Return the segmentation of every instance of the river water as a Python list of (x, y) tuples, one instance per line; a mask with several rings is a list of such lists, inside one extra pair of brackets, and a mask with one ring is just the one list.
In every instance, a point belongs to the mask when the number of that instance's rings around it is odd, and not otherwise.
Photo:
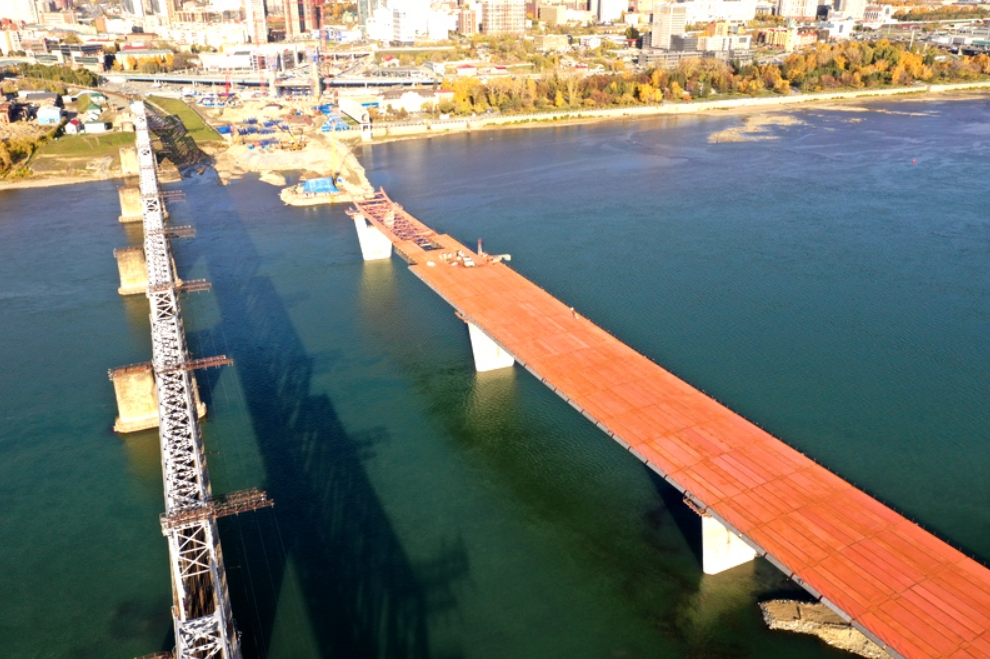
[[(755, 602), (797, 591), (762, 560), (711, 578), (700, 573), (695, 519), (656, 477), (521, 369), (476, 375), (463, 323), (398, 261), (363, 264), (351, 222), (341, 209), (283, 207), (274, 188), (251, 178), (220, 187), (210, 174), (176, 184), (186, 197), (170, 204), (175, 223), (195, 225), (196, 239), (176, 242), (176, 259), (183, 278), (209, 278), (214, 290), (184, 297), (184, 316), (194, 356), (228, 354), (235, 365), (197, 374), (210, 410), (204, 431), (215, 492), (262, 486), (275, 498), (276, 508), (220, 521), (236, 619), (249, 657), (598, 658), (843, 657), (810, 638), (765, 631)], [(646, 355), (979, 559), (990, 560), (990, 376), (990, 220), (986, 211), (990, 102), (872, 103), (870, 112), (807, 110), (794, 113), (805, 123), (774, 128), (775, 141), (709, 144), (708, 135), (742, 121), (737, 117), (660, 117), (589, 125), (464, 134), (359, 148), (371, 180), (426, 223), (469, 244), (484, 237), (486, 252), (512, 254), (512, 266)], [(117, 436), (110, 430), (116, 409), (106, 369), (150, 358), (146, 300), (119, 297), (112, 249), (138, 243), (139, 232), (117, 224), (116, 182), (0, 193), (0, 580), (3, 657), (133, 657), (171, 647), (167, 549), (156, 518), (163, 507), (157, 432)]]

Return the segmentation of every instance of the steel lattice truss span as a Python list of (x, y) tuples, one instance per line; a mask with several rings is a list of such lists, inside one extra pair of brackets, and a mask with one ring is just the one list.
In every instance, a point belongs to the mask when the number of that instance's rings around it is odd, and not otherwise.
[(143, 207), (144, 250), (146, 254), (153, 354), (152, 365), (156, 382), (166, 509), (163, 520), (183, 520), (179, 523), (163, 523), (163, 532), (168, 539), (174, 600), (172, 609), (176, 643), (175, 654), (180, 659), (234, 658), (240, 655), (228, 594), (212, 496), (197, 412), (191, 370), (196, 364), (188, 355), (177, 292), (180, 283), (176, 276), (168, 240), (169, 230), (164, 224), (164, 206), (144, 103), (133, 103), (137, 138), (136, 143), (140, 172), (140, 189)]

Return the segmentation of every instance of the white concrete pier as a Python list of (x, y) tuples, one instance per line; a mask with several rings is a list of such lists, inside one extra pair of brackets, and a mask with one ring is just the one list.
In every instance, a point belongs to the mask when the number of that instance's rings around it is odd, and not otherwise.
[(752, 560), (756, 557), (756, 551), (748, 544), (717, 520), (708, 515), (702, 515), (703, 572), (710, 575), (715, 575)]
[(477, 372), (485, 372), (510, 367), (514, 364), (515, 360), (513, 356), (496, 343), (481, 329), (471, 322), (467, 322)]
[(364, 261), (387, 259), (391, 257), (393, 246), (391, 240), (387, 237), (376, 227), (369, 224), (363, 215), (356, 212), (353, 216)]

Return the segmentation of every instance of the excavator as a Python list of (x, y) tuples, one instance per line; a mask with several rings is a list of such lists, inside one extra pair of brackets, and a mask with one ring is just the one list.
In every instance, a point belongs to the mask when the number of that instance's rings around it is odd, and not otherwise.
[(281, 142), (281, 148), (285, 150), (294, 151), (302, 150), (305, 146), (304, 140), (299, 139), (292, 133), (291, 129), (279, 123), (279, 128), (284, 132), (288, 134), (290, 138), (291, 142)]

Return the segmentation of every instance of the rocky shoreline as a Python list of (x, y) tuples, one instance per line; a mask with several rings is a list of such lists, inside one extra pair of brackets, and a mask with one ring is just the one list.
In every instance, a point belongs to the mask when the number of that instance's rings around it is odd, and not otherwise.
[(771, 630), (783, 630), (817, 636), (829, 645), (869, 659), (893, 659), (889, 654), (822, 603), (808, 603), (789, 600), (773, 600), (760, 603), (764, 619)]

